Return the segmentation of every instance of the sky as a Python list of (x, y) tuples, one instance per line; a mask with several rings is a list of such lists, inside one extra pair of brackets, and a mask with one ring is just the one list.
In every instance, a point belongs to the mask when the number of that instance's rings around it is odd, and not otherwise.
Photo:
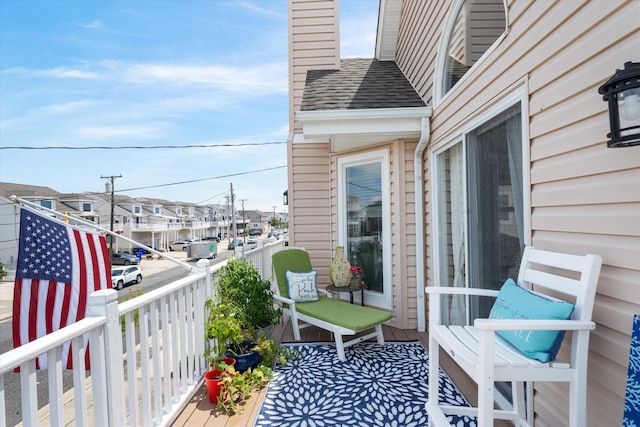
[[(0, 5), (0, 182), (45, 186), (62, 193), (105, 192), (105, 177), (114, 176), (114, 192), (132, 197), (147, 197), (199, 204), (224, 203), (232, 185), (238, 206), (243, 199), (246, 210), (284, 211), (283, 192), (287, 189), (286, 146), (288, 131), (288, 0), (1, 0)], [(372, 57), (374, 53), (379, 0), (340, 0), (341, 57)], [(75, 149), (47, 149), (43, 147), (71, 147)], [(150, 148), (173, 145), (178, 148)], [(19, 149), (10, 147), (30, 147), (38, 149)]]

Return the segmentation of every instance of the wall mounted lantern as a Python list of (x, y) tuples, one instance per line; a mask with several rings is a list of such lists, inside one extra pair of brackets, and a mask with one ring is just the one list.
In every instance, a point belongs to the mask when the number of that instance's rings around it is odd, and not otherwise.
[(608, 103), (610, 126), (611, 132), (606, 136), (611, 139), (607, 142), (607, 147), (626, 147), (640, 145), (640, 62), (625, 62), (623, 70), (617, 69), (614, 75), (597, 90)]
[(286, 190), (283, 194), (283, 203), (284, 205), (288, 205), (288, 190)]

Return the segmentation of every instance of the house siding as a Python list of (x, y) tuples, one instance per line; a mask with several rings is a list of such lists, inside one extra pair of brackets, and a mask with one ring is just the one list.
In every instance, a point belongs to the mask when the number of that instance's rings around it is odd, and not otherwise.
[[(640, 1), (551, 1), (537, 2), (514, 0), (508, 2), (508, 33), (502, 42), (437, 105), (433, 111), (431, 144), (437, 144), (476, 114), (516, 86), (525, 86), (529, 98), (523, 113), (529, 116), (530, 159), (531, 242), (536, 247), (580, 254), (595, 253), (602, 256), (603, 263), (593, 317), (597, 325), (591, 339), (587, 402), (589, 426), (620, 426), (622, 419), (632, 315), (640, 311), (640, 148), (607, 149), (605, 136), (608, 131), (607, 107), (596, 89), (627, 61), (638, 61), (640, 38)], [(452, 2), (407, 0), (403, 5), (396, 61), (424, 99), (432, 100), (437, 53), (442, 30)], [(535, 384), (534, 399), (536, 426), (558, 426), (568, 424), (568, 391), (565, 384)], [(431, 233), (428, 159), (428, 150), (424, 159), (426, 230)], [(426, 237), (427, 284), (433, 284), (431, 234)], [(463, 378), (450, 372), (456, 382), (464, 383)]]
[(296, 135), (301, 136), (302, 126), (295, 118), (295, 113), (300, 111), (306, 78), (307, 70), (338, 69), (340, 64), (338, 21), (338, 3), (333, 0), (296, 0), (289, 2), (289, 123), (290, 134), (287, 149), (288, 163), (289, 229), (290, 245), (304, 248), (309, 251), (312, 262), (319, 274), (319, 283), (329, 283), (328, 269), (331, 258), (331, 240), (329, 181), (329, 141), (304, 142), (294, 141)]
[(289, 171), (291, 178), (289, 205), (289, 237), (290, 245), (305, 248), (309, 253), (314, 267), (318, 272), (318, 283), (329, 284), (329, 278), (328, 270), (331, 260), (331, 250), (333, 246), (331, 241), (332, 229), (331, 223), (330, 182), (329, 145), (328, 143), (298, 143), (290, 145), (291, 155)]
[(340, 64), (338, 21), (338, 3), (333, 0), (298, 0), (289, 2), (289, 92), (290, 118), (289, 129), (301, 133), (301, 126), (295, 119), (294, 113), (300, 110), (306, 77), (306, 72), (311, 69), (338, 69)]

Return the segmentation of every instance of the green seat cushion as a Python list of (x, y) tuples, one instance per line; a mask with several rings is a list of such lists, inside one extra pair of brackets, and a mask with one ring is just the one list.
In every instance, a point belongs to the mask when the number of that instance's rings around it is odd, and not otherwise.
[(368, 307), (351, 304), (341, 300), (325, 297), (321, 297), (318, 301), (296, 304), (296, 311), (321, 320), (355, 331), (359, 331), (370, 328), (387, 321), (392, 318), (392, 314), (388, 312)]

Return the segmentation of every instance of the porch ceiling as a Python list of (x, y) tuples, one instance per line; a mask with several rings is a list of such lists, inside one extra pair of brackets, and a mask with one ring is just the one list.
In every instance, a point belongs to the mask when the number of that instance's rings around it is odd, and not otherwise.
[(305, 140), (329, 140), (331, 144), (331, 152), (338, 152), (396, 139), (420, 138), (421, 134), (421, 121), (423, 117), (430, 117), (432, 113), (432, 107), (407, 107), (403, 108), (390, 108), (335, 110), (297, 111), (297, 119), (303, 123), (303, 133)]

